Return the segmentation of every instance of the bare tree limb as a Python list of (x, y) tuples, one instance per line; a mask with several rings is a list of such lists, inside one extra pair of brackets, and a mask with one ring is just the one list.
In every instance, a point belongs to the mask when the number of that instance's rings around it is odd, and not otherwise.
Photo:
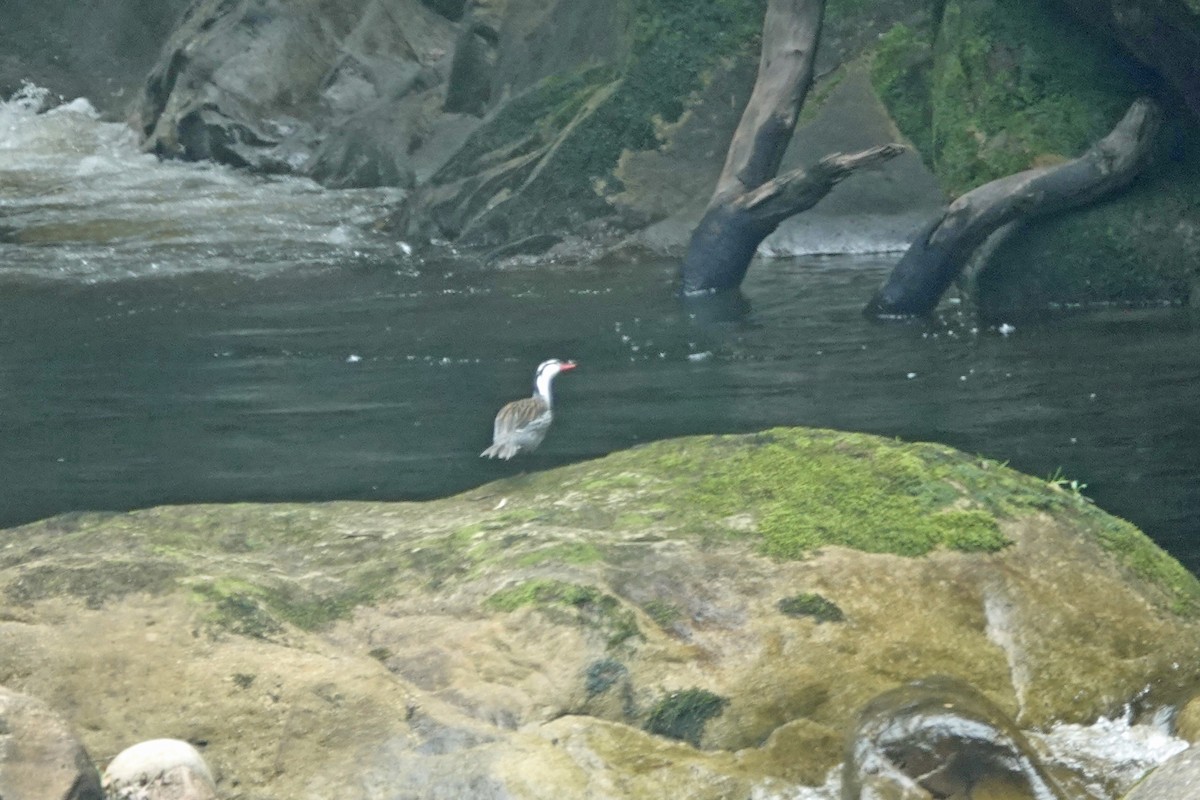
[(684, 293), (691, 294), (738, 288), (759, 245), (786, 218), (812, 207), (853, 170), (892, 158), (904, 150), (898, 145), (887, 145), (848, 155), (829, 155), (807, 169), (776, 177), (813, 78), (813, 61), (823, 19), (825, 0), (769, 0), (764, 22), (761, 57), (755, 87), (729, 147), (725, 164), (703, 218), (694, 231), (680, 271)]
[(813, 77), (813, 64), (825, 6), (824, 0), (769, 0), (764, 20), (761, 57), (755, 85), (727, 152), (726, 160), (709, 208), (759, 186), (775, 176), (779, 168)]
[(883, 286), (876, 293), (863, 312), (872, 316), (911, 316), (931, 312), (977, 248), (1002, 226), (1091, 204), (1126, 187), (1140, 171), (1162, 121), (1162, 113), (1150, 99), (1142, 98), (1135, 101), (1115, 128), (1080, 157), (1056, 166), (1032, 169), (992, 181), (959, 197), (937, 218), (921, 229)]
[(784, 220), (817, 204), (834, 186), (858, 169), (877, 165), (904, 152), (906, 148), (898, 144), (890, 143), (849, 154), (835, 153), (824, 157), (807, 169), (796, 169), (766, 183), (736, 199), (733, 204), (765, 222), (770, 221), (775, 227)]

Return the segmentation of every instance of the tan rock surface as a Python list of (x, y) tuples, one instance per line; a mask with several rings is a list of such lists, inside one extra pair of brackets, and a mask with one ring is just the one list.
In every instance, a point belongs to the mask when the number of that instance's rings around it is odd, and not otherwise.
[(224, 797), (333, 796), (363, 799), (385, 786), (395, 796), (646, 797), (673, 786), (691, 798), (818, 783), (841, 758), (842, 740), (865, 701), (908, 680), (938, 673), (964, 678), (1026, 726), (1094, 719), (1134, 699), (1150, 705), (1191, 696), (1200, 670), (1199, 588), (1193, 578), (1135, 530), (1068, 492), (947, 448), (822, 431), (783, 429), (745, 437), (702, 437), (657, 443), (591, 462), (495, 483), (447, 500), (407, 504), (352, 503), (165, 507), (127, 514), (74, 514), (0, 533), (0, 683), (47, 700), (68, 717), (101, 763), (132, 742), (162, 736), (199, 745)]

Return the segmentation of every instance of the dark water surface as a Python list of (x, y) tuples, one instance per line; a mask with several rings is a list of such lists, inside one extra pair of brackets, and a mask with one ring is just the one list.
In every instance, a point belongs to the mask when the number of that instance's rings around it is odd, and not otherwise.
[[(0, 284), (0, 526), (71, 510), (126, 509), (164, 503), (243, 500), (408, 499), (447, 495), (505, 475), (590, 458), (653, 439), (699, 433), (751, 431), (774, 425), (823, 426), (947, 443), (1042, 477), (1061, 470), (1102, 507), (1135, 522), (1195, 571), (1200, 569), (1200, 395), (1200, 315), (1188, 309), (1093, 311), (1019, 323), (1009, 336), (954, 314), (938, 323), (878, 324), (860, 318), (860, 308), (892, 262), (890, 257), (801, 258), (756, 264), (745, 288), (748, 310), (682, 306), (672, 295), (673, 265), (488, 268), (468, 261), (419, 265), (400, 257), (347, 258), (344, 264), (259, 277), (220, 272), (100, 282), (6, 280)], [(533, 366), (551, 356), (578, 359), (580, 368), (556, 381), (557, 420), (543, 448), (530, 459), (509, 464), (479, 460), (499, 404), (529, 392)]]
[[(392, 190), (327, 191), (306, 180), (255, 178), (210, 165), (162, 162), (142, 152), (128, 127), (101, 121), (84, 99), (53, 108), (48, 91), (27, 87), (0, 105), (0, 527), (72, 510), (127, 509), (165, 503), (244, 500), (411, 499), (444, 495), (523, 470), (543, 469), (661, 438), (698, 433), (752, 431), (775, 425), (823, 426), (950, 443), (1045, 478), (1057, 472), (1082, 483), (1100, 506), (1134, 521), (1194, 570), (1200, 572), (1200, 313), (1187, 309), (1087, 312), (1022, 323), (1008, 336), (953, 315), (938, 323), (874, 325), (858, 314), (893, 259), (849, 256), (768, 261), (753, 267), (745, 291), (748, 309), (682, 307), (673, 295), (673, 263), (629, 263), (601, 268), (488, 267), (462, 260), (425, 264), (406, 255), (406, 246), (372, 231), (402, 194)], [(558, 418), (542, 451), (511, 465), (479, 460), (500, 403), (528, 393), (535, 364), (551, 356), (578, 359), (580, 368), (557, 381)]]

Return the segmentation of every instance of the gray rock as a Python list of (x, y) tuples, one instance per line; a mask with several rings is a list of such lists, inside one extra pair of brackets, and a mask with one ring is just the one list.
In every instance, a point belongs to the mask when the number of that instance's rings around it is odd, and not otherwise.
[(379, 142), (372, 125), (349, 122), (374, 104), (397, 101), (443, 80), (435, 65), (448, 59), (454, 36), (454, 23), (415, 0), (356, 0), (338, 5), (336, 12), (317, 0), (285, 3), (275, 0), (265, 2), (202, 0), (193, 6), (165, 45), (158, 62), (147, 79), (135, 115), (146, 138), (146, 148), (165, 156), (193, 160), (208, 159), (265, 172), (303, 171), (327, 133), (345, 125), (342, 137), (330, 145), (320, 161), (322, 174), (332, 185), (363, 185), (385, 180), (402, 180), (410, 173), (386, 159), (387, 151), (409, 152), (410, 142), (402, 138)]
[(0, 798), (7, 800), (103, 800), (100, 778), (85, 749), (65, 721), (40, 700), (0, 687)]
[(8, 97), (27, 80), (67, 99), (86, 97), (107, 119), (121, 118), (127, 113), (159, 50), (190, 0), (107, 0), (101, 3), (66, 0), (4, 0), (0, 19), (0, 97)]
[(1200, 749), (1194, 746), (1171, 758), (1152, 772), (1126, 795), (1125, 800), (1194, 800), (1200, 796)]

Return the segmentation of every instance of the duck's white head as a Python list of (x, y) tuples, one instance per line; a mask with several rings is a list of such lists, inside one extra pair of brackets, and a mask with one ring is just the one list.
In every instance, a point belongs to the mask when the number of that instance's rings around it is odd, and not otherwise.
[(577, 366), (574, 361), (564, 361), (557, 359), (550, 359), (541, 363), (538, 367), (535, 374), (535, 392), (549, 402), (551, 395), (550, 385), (553, 378), (561, 372), (573, 369)]

